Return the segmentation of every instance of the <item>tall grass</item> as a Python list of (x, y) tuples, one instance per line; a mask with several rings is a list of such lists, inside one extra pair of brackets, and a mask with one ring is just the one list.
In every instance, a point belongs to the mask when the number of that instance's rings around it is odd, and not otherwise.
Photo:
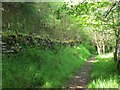
[(85, 47), (81, 45), (82, 46), (76, 47), (68, 47), (62, 50), (61, 50), (57, 53), (53, 53), (52, 51), (48, 50), (42, 50), (38, 48), (30, 48), (28, 47), (26, 52), (22, 53), (19, 53), (15, 55), (4, 55), (3, 58), (3, 88), (12, 88), (31, 87), (61, 87), (64, 83), (65, 85), (65, 81), (70, 78), (77, 69), (81, 67), (86, 60), (90, 57), (90, 53), (89, 52)]
[(116, 69), (116, 65), (113, 59), (113, 54), (111, 53), (103, 55), (99, 55), (96, 57), (97, 63), (96, 61), (93, 65), (93, 69), (91, 75), (91, 80), (88, 86), (90, 88), (118, 88), (120, 76), (118, 74)]

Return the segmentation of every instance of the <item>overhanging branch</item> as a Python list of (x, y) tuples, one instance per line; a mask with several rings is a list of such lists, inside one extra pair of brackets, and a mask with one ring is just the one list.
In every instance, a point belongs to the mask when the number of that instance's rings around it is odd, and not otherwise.
[[(116, 1), (109, 10), (108, 8), (106, 15), (105, 14), (105, 19), (108, 15), (117, 4)], [(120, 2), (120, 1), (119, 0), (119, 2)]]

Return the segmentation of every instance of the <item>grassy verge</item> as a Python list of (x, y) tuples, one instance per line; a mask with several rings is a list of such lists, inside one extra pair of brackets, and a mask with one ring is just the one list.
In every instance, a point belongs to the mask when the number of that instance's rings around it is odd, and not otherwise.
[(3, 88), (10, 88), (33, 87), (61, 87), (64, 83), (65, 85), (65, 81), (73, 75), (74, 71), (75, 71), (82, 66), (83, 63), (89, 58), (90, 54), (88, 50), (83, 46), (82, 45), (78, 47), (68, 47), (62, 50), (61, 50), (57, 53), (53, 53), (52, 51), (48, 50), (42, 50), (38, 48), (27, 48), (27, 51), (23, 52), (25, 53), (21, 53), (14, 55), (4, 55), (3, 58), (3, 67), (2, 65), (3, 71)]
[(93, 69), (91, 75), (91, 80), (88, 86), (90, 88), (118, 88), (120, 76), (119, 76), (117, 71), (116, 69), (116, 65), (113, 59), (113, 54), (111, 53), (104, 55), (99, 55), (96, 57), (97, 63), (96, 61), (93, 65)]

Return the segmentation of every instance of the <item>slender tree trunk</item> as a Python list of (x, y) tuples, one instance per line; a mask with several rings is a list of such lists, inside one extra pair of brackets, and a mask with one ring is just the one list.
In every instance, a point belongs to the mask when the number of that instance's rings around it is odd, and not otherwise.
[(99, 46), (97, 44), (97, 51), (99, 55), (101, 54), (101, 50)]
[(102, 50), (104, 54), (105, 52), (105, 45), (103, 43)]
[(114, 54), (114, 60), (116, 63), (117, 59), (117, 54), (118, 44), (119, 40), (117, 38), (116, 40), (116, 44)]
[(117, 69), (120, 70), (119, 65), (120, 67), (120, 60), (119, 58), (117, 65)]

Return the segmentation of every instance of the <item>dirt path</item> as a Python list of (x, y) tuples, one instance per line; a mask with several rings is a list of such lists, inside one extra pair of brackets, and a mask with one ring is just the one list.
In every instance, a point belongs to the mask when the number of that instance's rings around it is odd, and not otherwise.
[(70, 88), (87, 88), (87, 85), (89, 81), (89, 78), (92, 67), (92, 63), (95, 62), (95, 57), (91, 57), (83, 66), (81, 69), (80, 67), (80, 69), (72, 79), (68, 81), (68, 83), (67, 87)]

